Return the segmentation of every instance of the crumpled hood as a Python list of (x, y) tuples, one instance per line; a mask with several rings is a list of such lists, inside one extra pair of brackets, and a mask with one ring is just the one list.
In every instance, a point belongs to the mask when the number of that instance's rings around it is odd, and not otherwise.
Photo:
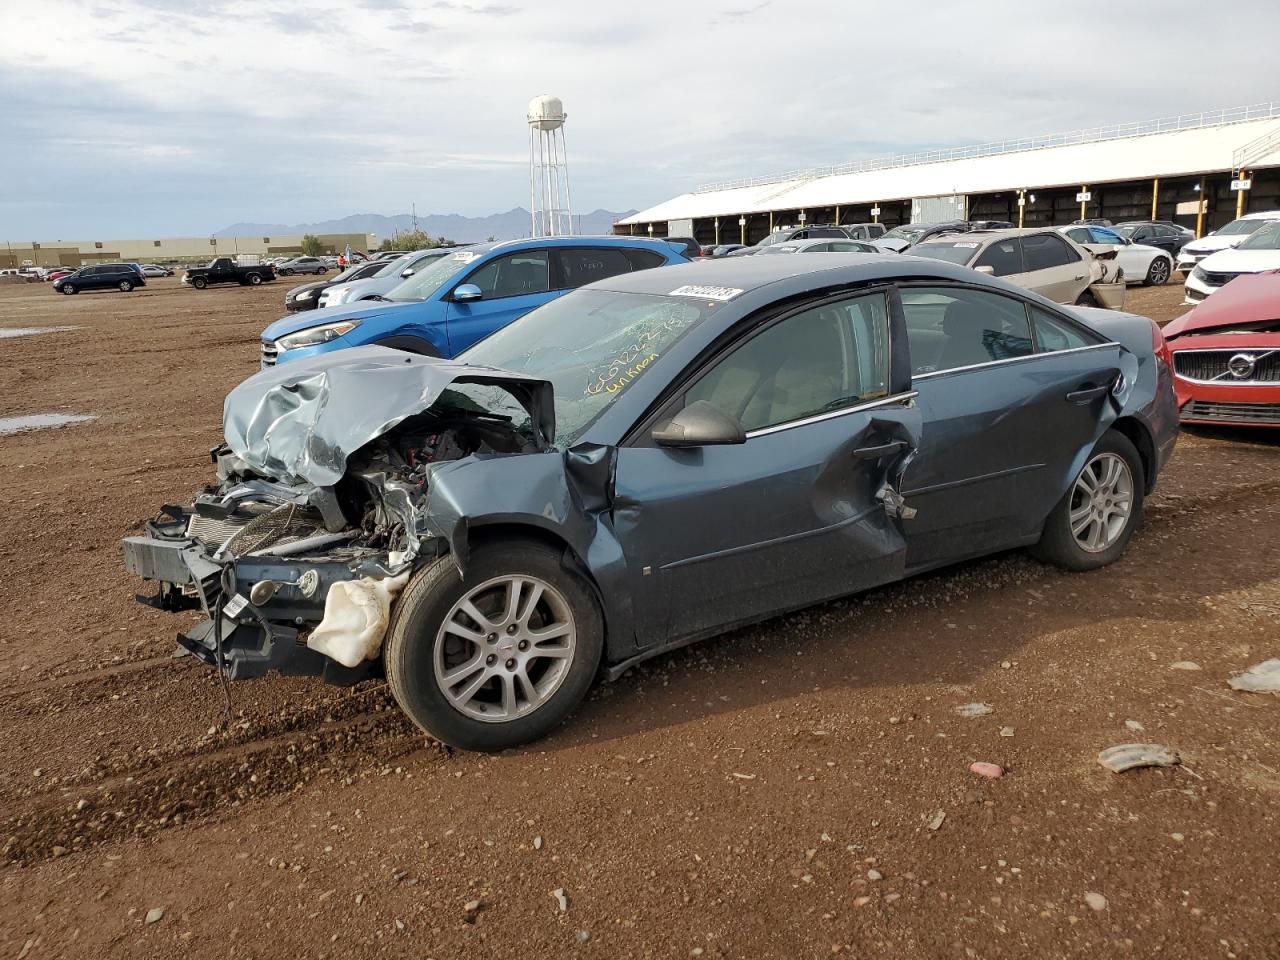
[(901, 252), (907, 248), (910, 244), (908, 240), (900, 238), (879, 238), (867, 242), (889, 252)]
[(1169, 340), (1190, 332), (1237, 329), (1243, 325), (1271, 321), (1280, 322), (1280, 272), (1266, 272), (1239, 276), (1189, 311), (1163, 327), (1164, 336)]
[(550, 382), (493, 368), (420, 356), (378, 346), (364, 346), (314, 356), (258, 372), (233, 389), (224, 402), (224, 437), (231, 450), (253, 470), (288, 483), (308, 482), (320, 487), (332, 486), (344, 475), (348, 456), (411, 416), (424, 412), (452, 383), (474, 383), (504, 387), (530, 414), (540, 447), (549, 448), (554, 434), (553, 391)]
[(283, 336), (320, 325), (346, 320), (361, 319), (384, 315), (399, 309), (415, 305), (418, 302), (401, 302), (361, 301), (354, 304), (334, 307), (322, 308), (299, 314), (291, 314), (270, 324), (260, 336), (263, 341), (272, 342)]

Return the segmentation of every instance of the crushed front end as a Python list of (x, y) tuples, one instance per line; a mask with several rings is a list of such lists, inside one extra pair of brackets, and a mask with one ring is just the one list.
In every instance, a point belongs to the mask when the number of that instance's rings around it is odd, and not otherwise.
[(469, 457), (536, 453), (550, 448), (548, 383), (373, 347), (347, 351), (340, 361), (308, 361), (253, 376), (229, 395), (224, 412), (226, 443), (211, 451), (218, 478), (184, 506), (166, 505), (141, 535), (124, 538), (122, 548), (127, 570), (158, 585), (155, 593), (138, 600), (165, 611), (200, 611), (204, 620), (177, 636), (180, 647), (237, 680), (269, 673), (318, 675), (333, 683), (355, 683), (380, 669), (380, 649), (394, 599), (415, 569), (451, 551), (451, 528), (460, 520), (445, 507), (432, 509), (432, 473), (436, 465)]

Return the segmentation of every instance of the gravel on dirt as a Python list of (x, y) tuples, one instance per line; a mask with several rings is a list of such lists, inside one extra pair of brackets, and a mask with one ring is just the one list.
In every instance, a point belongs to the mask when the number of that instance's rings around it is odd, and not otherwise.
[[(0, 287), (0, 328), (72, 327), (0, 340), (0, 418), (59, 413), (96, 419), (0, 436), (0, 691), (0, 956), (172, 958), (577, 957), (1270, 957), (1280, 948), (1280, 883), (1273, 842), (1280, 826), (1280, 698), (1231, 691), (1227, 678), (1280, 653), (1280, 484), (1272, 435), (1239, 431), (1186, 432), (1125, 558), (1107, 570), (1069, 576), (1017, 552), (966, 564), (748, 628), (652, 661), (594, 693), (562, 729), (533, 746), (496, 755), (456, 754), (429, 743), (403, 718), (379, 681), (339, 690), (310, 679), (273, 677), (232, 685), (233, 721), (224, 725), (217, 679), (189, 657), (172, 658), (174, 632), (186, 622), (134, 603), (144, 586), (123, 572), (117, 541), (209, 480), (224, 394), (257, 367), (257, 334), (280, 314), (286, 283), (192, 291), (166, 279), (134, 292), (56, 296), (46, 284)], [(1177, 746), (1182, 765), (1110, 774), (1094, 759), (1138, 717), (1149, 739)], [(1130, 291), (1130, 308), (1166, 322), (1181, 311), (1179, 286)], [(999, 721), (955, 712), (967, 704), (998, 704)], [(975, 760), (1015, 772), (994, 780), (973, 776)], [(547, 894), (566, 890), (567, 913)]]

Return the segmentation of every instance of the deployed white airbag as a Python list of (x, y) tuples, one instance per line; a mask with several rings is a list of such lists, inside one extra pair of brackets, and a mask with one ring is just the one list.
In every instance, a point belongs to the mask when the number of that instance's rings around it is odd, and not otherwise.
[(397, 577), (382, 579), (364, 578), (333, 583), (327, 594), (323, 619), (307, 639), (307, 646), (351, 669), (364, 661), (377, 659), (389, 621), (391, 601), (407, 583), (411, 572), (407, 571)]

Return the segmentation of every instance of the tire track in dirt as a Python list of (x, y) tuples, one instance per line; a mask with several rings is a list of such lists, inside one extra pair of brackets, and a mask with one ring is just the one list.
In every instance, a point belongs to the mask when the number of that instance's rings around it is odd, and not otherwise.
[[(315, 709), (272, 725), (241, 721), (228, 731), (209, 734), (192, 750), (179, 746), (140, 762), (109, 765), (90, 774), (68, 778), (5, 806), (14, 811), (0, 823), (4, 860), (26, 865), (129, 837), (145, 837), (187, 823), (234, 817), (246, 804), (297, 790), (318, 777), (350, 781), (427, 746), (426, 738), (396, 708), (381, 685), (337, 716)], [(445, 762), (444, 748), (437, 748), (436, 762)]]

